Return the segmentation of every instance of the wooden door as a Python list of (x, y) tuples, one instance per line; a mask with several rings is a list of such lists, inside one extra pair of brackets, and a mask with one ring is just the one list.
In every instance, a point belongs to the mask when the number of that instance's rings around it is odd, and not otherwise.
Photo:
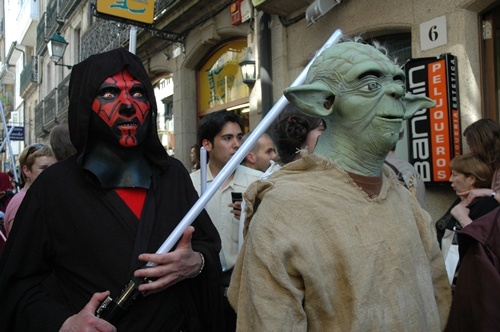
[(500, 91), (500, 5), (486, 14), (482, 18), (482, 63), (483, 83), (482, 113), (483, 117), (499, 121), (500, 115), (500, 107), (499, 103)]

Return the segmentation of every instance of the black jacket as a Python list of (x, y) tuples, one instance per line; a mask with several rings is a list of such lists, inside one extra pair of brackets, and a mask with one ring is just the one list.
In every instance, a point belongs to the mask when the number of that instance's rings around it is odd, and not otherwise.
[[(442, 239), (445, 233), (445, 229), (452, 230), (456, 229), (457, 230), (461, 229), (460, 223), (451, 215), (451, 210), (462, 201), (459, 197), (452, 204), (445, 214), (436, 222), (436, 227), (437, 239), (441, 248)], [(470, 211), (468, 216), (473, 220), (474, 220), (490, 212), (498, 207), (498, 203), (494, 198), (490, 197), (480, 197), (471, 202), (467, 207)]]
[[(140, 253), (154, 253), (189, 210), (198, 197), (185, 167), (177, 160), (168, 156), (158, 138), (156, 130), (156, 107), (154, 97), (150, 97), (153, 115), (151, 134), (145, 145), (145, 154), (153, 168), (152, 184), (147, 193), (141, 218), (139, 220), (113, 189), (104, 189), (92, 174), (82, 169), (81, 164), (86, 151), (91, 105), (102, 82), (108, 77), (126, 68), (136, 78), (146, 84), (148, 96), (154, 96), (152, 87), (139, 59), (124, 49), (119, 49), (93, 56), (73, 68), (70, 84), (69, 124), (71, 139), (78, 152), (72, 157), (56, 164), (44, 171), (30, 188), (17, 214), (12, 231), (0, 260), (0, 330), (5, 331), (56, 331), (68, 317), (80, 311), (95, 292), (110, 290), (112, 297), (117, 296), (135, 271), (144, 264), (137, 259)], [(193, 249), (202, 253), (206, 261), (204, 271), (195, 278), (185, 280), (159, 293), (142, 298), (130, 307), (127, 315), (117, 326), (119, 331), (175, 331), (187, 323), (190, 331), (221, 331), (222, 301), (219, 286), (220, 263), (218, 254), (221, 247), (219, 234), (204, 210), (194, 222)]]
[(498, 331), (500, 324), (500, 208), (497, 209), (471, 223), (458, 233), (459, 251), (461, 263), (460, 273), (457, 282), (446, 331)]

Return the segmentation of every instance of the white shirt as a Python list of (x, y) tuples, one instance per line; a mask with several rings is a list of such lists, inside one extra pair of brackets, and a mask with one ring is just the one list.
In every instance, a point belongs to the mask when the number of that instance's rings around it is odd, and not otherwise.
[[(244, 193), (249, 185), (260, 178), (264, 174), (260, 171), (252, 169), (239, 164), (235, 170), (233, 179), (225, 188), (217, 190), (214, 195), (205, 207), (206, 210), (217, 229), (220, 235), (222, 243), (222, 247), (221, 262), (223, 266), (223, 270), (229, 270), (234, 266), (239, 250), (238, 242), (239, 226), (240, 221), (230, 212), (232, 208), (227, 205), (232, 204), (231, 192), (239, 192)], [(201, 177), (200, 170), (190, 174), (193, 184), (199, 195), (201, 195), (200, 189), (201, 185)], [(207, 166), (207, 188), (214, 178), (210, 171), (209, 163)]]

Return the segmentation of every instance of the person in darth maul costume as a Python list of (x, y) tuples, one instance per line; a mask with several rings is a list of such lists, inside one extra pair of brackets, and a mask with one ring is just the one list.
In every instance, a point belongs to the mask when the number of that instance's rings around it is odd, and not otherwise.
[[(30, 190), (20, 208), (11, 234), (0, 260), (0, 325), (7, 331), (49, 331), (62, 330), (135, 331), (221, 331), (222, 299), (218, 286), (221, 267), (218, 254), (221, 247), (219, 235), (204, 210), (187, 229), (171, 252), (164, 254), (155, 253), (196, 201), (198, 197), (185, 167), (177, 160), (168, 156), (157, 136), (156, 119), (157, 109), (152, 86), (139, 58), (121, 48), (90, 57), (73, 68), (70, 82), (68, 119), (71, 140), (78, 153), (44, 171)], [(138, 298), (112, 320), (95, 314), (107, 297), (116, 298), (131, 280), (146, 280), (151, 282), (137, 284)], [(153, 267), (143, 268), (147, 262), (152, 262)]]

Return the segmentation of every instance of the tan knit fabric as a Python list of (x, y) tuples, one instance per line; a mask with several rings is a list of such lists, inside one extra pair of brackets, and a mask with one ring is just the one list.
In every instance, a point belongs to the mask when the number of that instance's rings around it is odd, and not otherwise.
[(235, 267), (229, 291), (229, 299), (238, 316), (238, 331), (438, 331), (444, 328), (451, 303), (451, 293), (438, 243), (428, 213), (421, 209), (415, 197), (399, 183), (388, 167), (384, 170), (382, 190), (379, 195), (371, 198), (355, 184), (345, 172), (335, 167), (331, 162), (316, 156), (306, 156), (301, 160), (287, 165), (267, 179), (256, 182), (250, 186), (244, 195), (247, 202), (246, 237)]

